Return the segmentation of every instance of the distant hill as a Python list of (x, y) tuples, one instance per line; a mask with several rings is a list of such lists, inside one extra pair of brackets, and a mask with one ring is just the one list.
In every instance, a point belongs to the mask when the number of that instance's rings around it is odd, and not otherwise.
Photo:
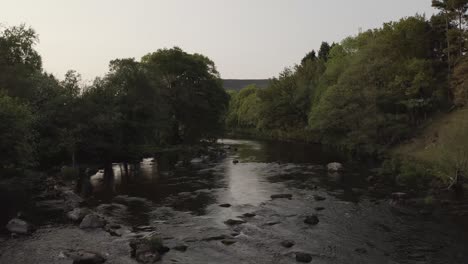
[(249, 85), (255, 84), (258, 88), (265, 88), (268, 86), (269, 80), (267, 79), (224, 79), (223, 82), (223, 86), (225, 90), (234, 90), (238, 91), (243, 88)]

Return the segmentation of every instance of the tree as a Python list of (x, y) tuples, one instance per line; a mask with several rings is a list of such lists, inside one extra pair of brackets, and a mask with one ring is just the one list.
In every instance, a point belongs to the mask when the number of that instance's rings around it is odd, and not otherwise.
[(228, 96), (222, 87), (222, 84), (214, 63), (208, 58), (200, 54), (189, 54), (176, 47), (171, 49), (162, 49), (146, 55), (142, 58), (142, 62), (150, 75), (159, 80), (161, 87), (161, 95), (168, 104), (172, 118), (172, 143), (193, 142), (202, 138), (213, 139), (222, 132), (224, 121), (224, 115), (227, 109), (228, 103)]
[(33, 165), (34, 159), (33, 153), (34, 149), (33, 140), (35, 135), (33, 129), (34, 118), (28, 107), (17, 100), (6, 95), (2, 92), (0, 92), (0, 168), (8, 168), (27, 167)]
[(321, 59), (326, 62), (328, 59), (329, 53), (331, 49), (331, 46), (326, 42), (322, 42), (321, 46), (318, 53), (318, 58)]

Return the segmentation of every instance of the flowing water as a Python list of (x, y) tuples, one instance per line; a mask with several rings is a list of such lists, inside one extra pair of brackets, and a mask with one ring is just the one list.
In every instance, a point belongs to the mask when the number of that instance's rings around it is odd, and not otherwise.
[[(111, 203), (119, 194), (146, 199), (113, 212), (109, 212), (109, 216), (124, 224), (131, 226), (151, 225), (167, 245), (185, 244), (189, 248), (184, 252), (172, 250), (164, 256), (161, 263), (295, 263), (295, 252), (304, 252), (313, 255), (312, 263), (468, 263), (468, 231), (444, 215), (421, 215), (408, 209), (392, 206), (387, 199), (373, 197), (367, 193), (366, 178), (372, 174), (364, 167), (349, 167), (345, 173), (330, 175), (325, 168), (327, 163), (341, 159), (323, 151), (318, 146), (299, 144), (244, 140), (225, 140), (219, 142), (229, 147), (227, 155), (214, 161), (207, 162), (202, 159), (194, 159), (187, 165), (181, 165), (177, 153), (143, 160), (136, 173), (125, 174), (121, 164), (114, 164), (114, 178), (105, 181), (102, 172), (92, 176), (90, 182), (96, 206), (103, 203)], [(60, 249), (73, 246), (83, 248), (91, 247), (105, 253), (111, 263), (135, 263), (127, 255), (126, 248), (112, 237), (103, 238), (93, 233), (85, 233), (63, 224), (56, 224), (37, 232), (32, 238), (14, 242), (7, 241), (0, 258), (0, 263), (12, 263), (13, 255), (33, 248), (38, 252), (38, 259), (47, 260), (51, 263), (69, 263), (60, 257)], [(317, 225), (311, 226), (304, 223), (304, 219), (311, 215), (317, 215), (320, 221)], [(244, 219), (244, 224), (229, 226), (223, 222), (229, 219)], [(270, 199), (274, 194), (291, 194), (293, 199)], [(293, 240), (295, 245), (287, 249), (280, 244), (286, 240)], [(232, 246), (221, 243), (220, 236), (235, 242)], [(253, 213), (255, 217), (241, 217), (246, 213)], [(15, 263), (29, 263), (27, 257)], [(228, 203), (230, 207), (219, 206)]]

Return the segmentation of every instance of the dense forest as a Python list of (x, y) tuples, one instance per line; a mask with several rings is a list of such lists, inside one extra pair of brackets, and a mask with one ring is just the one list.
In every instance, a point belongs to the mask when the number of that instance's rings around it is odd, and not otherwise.
[(420, 15), (404, 18), (399, 21), (386, 23), (381, 28), (369, 30), (347, 38), (339, 43), (331, 43), (323, 42), (318, 52), (313, 50), (306, 55), (300, 63), (291, 68), (287, 68), (271, 81), (270, 86), (263, 90), (253, 85), (246, 87), (239, 92), (230, 91), (231, 100), (226, 121), (227, 127), (234, 133), (240, 133), (280, 139), (318, 142), (347, 152), (354, 156), (367, 156), (380, 157), (386, 155), (391, 148), (415, 136), (418, 130), (429, 122), (434, 115), (462, 107), (466, 103), (467, 97), (466, 81), (468, 70), (466, 14), (468, 7), (467, 1), (433, 1), (433, 6), (441, 11), (429, 18)]
[(202, 139), (214, 139), (223, 131), (224, 117), (228, 102), (228, 96), (222, 87), (222, 82), (213, 62), (205, 56), (198, 54), (189, 54), (178, 48), (160, 50), (146, 55), (139, 61), (132, 59), (115, 59), (109, 63), (109, 71), (103, 78), (96, 78), (92, 84), (84, 86), (78, 73), (70, 70), (62, 81), (43, 70), (41, 57), (34, 47), (38, 40), (34, 30), (23, 25), (4, 29), (0, 33), (0, 166), (4, 170), (14, 170), (20, 168), (37, 168), (48, 169), (52, 167), (67, 164), (75, 166), (81, 162), (90, 162), (98, 164), (107, 164), (118, 161), (134, 161), (160, 147), (178, 144), (189, 144)]

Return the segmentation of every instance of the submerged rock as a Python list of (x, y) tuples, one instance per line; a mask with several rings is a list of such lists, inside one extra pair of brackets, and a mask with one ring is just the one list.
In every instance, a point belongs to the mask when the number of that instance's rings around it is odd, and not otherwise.
[(272, 200), (273, 199), (292, 199), (292, 194), (275, 194), (270, 196)]
[(243, 224), (247, 222), (244, 221), (239, 219), (229, 219), (224, 222), (227, 225), (231, 225), (229, 226)]
[(307, 253), (301, 252), (297, 252), (295, 253), (296, 261), (299, 262), (304, 263), (308, 263), (312, 261), (312, 255)]
[(240, 162), (237, 160), (233, 160), (233, 164), (238, 164)]
[(294, 246), (295, 244), (295, 242), (291, 240), (285, 240), (280, 243), (283, 247), (288, 248), (290, 248)]
[(235, 243), (237, 243), (237, 241), (232, 239), (225, 239), (220, 242), (223, 243), (225, 245), (231, 245)]
[(242, 216), (242, 217), (251, 218), (256, 216), (256, 214), (254, 213), (244, 213)]
[(319, 222), (319, 220), (317, 216), (316, 215), (312, 215), (310, 216), (306, 216), (305, 221), (304, 219), (304, 223), (308, 224), (309, 225), (317, 225)]
[(179, 244), (179, 245), (174, 246), (173, 249), (178, 251), (185, 252), (187, 249), (189, 247), (183, 244)]
[(223, 204), (218, 205), (221, 207), (227, 208), (231, 207), (231, 204), (227, 203)]
[(332, 172), (336, 172), (343, 171), (344, 169), (343, 165), (340, 163), (336, 162), (332, 162), (332, 163), (327, 164), (327, 167), (328, 171)]
[(318, 201), (322, 201), (327, 199), (326, 198), (322, 196), (318, 195), (313, 195), (314, 199), (314, 200)]
[(80, 228), (85, 229), (100, 228), (105, 226), (107, 221), (100, 216), (96, 214), (87, 214), (83, 219), (80, 224)]
[(30, 234), (33, 230), (32, 225), (25, 221), (17, 218), (14, 218), (10, 220), (6, 226), (7, 230), (12, 233), (21, 234)]
[(323, 207), (315, 207), (316, 212), (317, 211), (322, 211), (326, 209)]

